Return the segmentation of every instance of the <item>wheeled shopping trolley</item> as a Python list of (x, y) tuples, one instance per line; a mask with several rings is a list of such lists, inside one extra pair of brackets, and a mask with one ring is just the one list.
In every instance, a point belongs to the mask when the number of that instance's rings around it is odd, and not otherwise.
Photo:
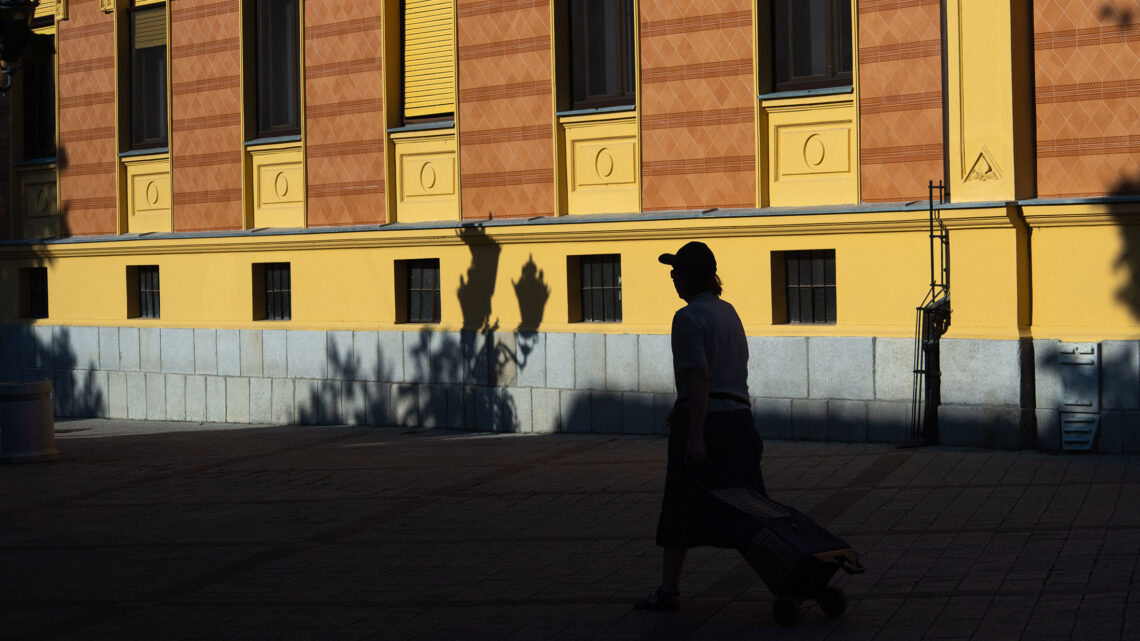
[(748, 526), (749, 538), (739, 549), (747, 561), (777, 598), (773, 607), (773, 614), (777, 622), (785, 626), (792, 626), (797, 622), (803, 599), (814, 599), (828, 616), (839, 617), (845, 612), (847, 605), (846, 595), (839, 587), (827, 585), (835, 573), (841, 569), (850, 574), (863, 572), (858, 553), (845, 541), (795, 509), (775, 501), (754, 489), (743, 487), (711, 489), (705, 488), (717, 501), (740, 514)]

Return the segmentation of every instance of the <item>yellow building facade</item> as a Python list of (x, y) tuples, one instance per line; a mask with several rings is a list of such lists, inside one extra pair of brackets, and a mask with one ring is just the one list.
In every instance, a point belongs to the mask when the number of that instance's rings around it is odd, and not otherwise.
[[(576, 431), (650, 433), (661, 431), (674, 391), (668, 331), (679, 300), (657, 255), (698, 239), (714, 249), (727, 300), (739, 311), (750, 341), (750, 389), (759, 430), (770, 437), (866, 441), (926, 440), (990, 447), (1140, 452), (1140, 332), (1134, 216), (1140, 209), (1140, 110), (1135, 17), (1073, 0), (916, 2), (896, 0), (720, 0), (693, 6), (647, 0), (587, 4), (571, 0), (269, 1), (58, 0), (37, 12), (35, 43), (8, 99), (7, 205), (0, 220), (0, 375), (13, 380), (51, 378), (59, 414), (196, 421), (392, 424), (528, 432)], [(951, 311), (933, 353), (917, 349), (916, 314), (935, 280)], [(922, 354), (938, 391), (932, 398), (914, 374)]]

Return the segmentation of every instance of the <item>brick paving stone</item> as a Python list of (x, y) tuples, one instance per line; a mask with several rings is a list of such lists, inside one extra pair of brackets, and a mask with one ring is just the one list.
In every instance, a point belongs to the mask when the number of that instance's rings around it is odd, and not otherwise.
[(776, 441), (766, 443), (764, 475), (773, 496), (813, 515), (862, 550), (867, 573), (834, 580), (849, 593), (848, 614), (832, 621), (809, 601), (796, 630), (779, 629), (771, 618), (773, 597), (733, 550), (693, 550), (683, 580), (686, 609), (670, 614), (637, 612), (629, 606), (658, 580), (660, 556), (652, 538), (662, 485), (664, 438), (590, 435), (500, 435), (335, 426), (274, 428), (135, 421), (81, 420), (58, 423), (59, 463), (0, 467), (0, 639), (239, 639), (402, 640), (495, 639), (687, 640), (1140, 639), (1140, 457), (1052, 455), (959, 448), (900, 450), (885, 445)]

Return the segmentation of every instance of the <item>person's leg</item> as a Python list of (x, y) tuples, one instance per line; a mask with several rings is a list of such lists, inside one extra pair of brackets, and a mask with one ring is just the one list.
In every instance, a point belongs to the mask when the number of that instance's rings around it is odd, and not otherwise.
[(681, 606), (679, 584), (680, 577), (687, 551), (687, 548), (678, 548), (664, 547), (663, 552), (663, 570), (661, 584), (649, 596), (633, 604), (637, 609), (663, 611), (677, 611)]
[(687, 548), (663, 548), (663, 572), (660, 590), (664, 593), (671, 594), (675, 594), (679, 593), (679, 584), (680, 578), (687, 552)]

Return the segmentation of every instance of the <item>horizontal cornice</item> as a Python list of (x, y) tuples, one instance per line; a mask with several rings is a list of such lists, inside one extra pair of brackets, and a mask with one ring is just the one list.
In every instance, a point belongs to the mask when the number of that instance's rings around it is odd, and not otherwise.
[[(81, 256), (115, 256), (392, 248), (476, 244), (579, 243), (814, 235), (928, 232), (929, 226), (927, 203), (897, 205), (820, 208), (771, 208), (759, 210), (712, 210), (704, 212), (658, 212), (634, 215), (564, 216), (517, 220), (470, 221), (296, 230), (256, 230), (203, 233), (180, 233), (64, 238), (38, 242), (29, 240), (0, 242), (0, 259)], [(1074, 203), (1070, 202), (1024, 201), (1021, 208), (1030, 227), (1124, 224), (1122, 219), (1140, 214), (1140, 200), (1119, 202)], [(1005, 203), (947, 204), (940, 209), (940, 218), (948, 229), (1012, 228)]]

